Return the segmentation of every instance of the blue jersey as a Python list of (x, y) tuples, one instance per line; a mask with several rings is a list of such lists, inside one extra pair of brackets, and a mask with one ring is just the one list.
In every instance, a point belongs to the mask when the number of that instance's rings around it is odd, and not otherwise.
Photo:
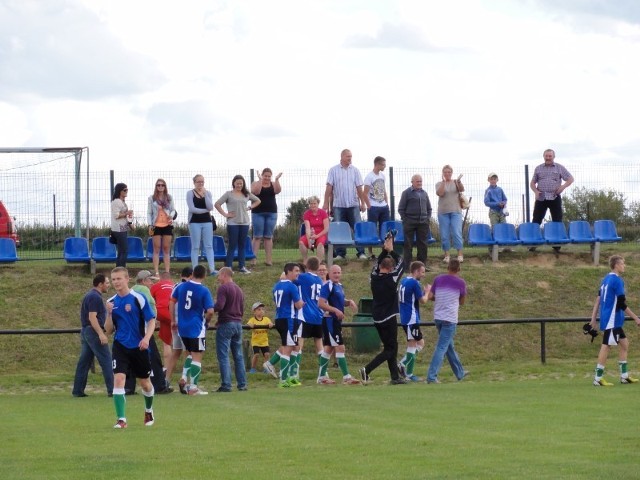
[(420, 314), (419, 310), (420, 300), (424, 295), (423, 289), (419, 281), (412, 277), (406, 277), (401, 281), (398, 293), (400, 318), (402, 325), (420, 324)]
[(298, 318), (303, 322), (316, 325), (322, 325), (323, 312), (318, 305), (318, 300), (322, 284), (321, 279), (315, 274), (307, 272), (299, 275), (297, 282), (301, 298), (305, 303), (302, 309), (298, 313)]
[(131, 349), (138, 348), (140, 342), (145, 335), (145, 331), (146, 323), (155, 318), (154, 314), (149, 303), (143, 295), (132, 290), (130, 290), (128, 294), (124, 296), (115, 295), (107, 301), (113, 303), (112, 318), (115, 330), (114, 340), (117, 341), (125, 347)]
[(297, 286), (289, 280), (281, 280), (275, 284), (272, 291), (276, 308), (275, 319), (293, 319), (297, 318), (295, 303), (301, 300), (300, 293)]
[(192, 281), (188, 281), (178, 285), (172, 292), (172, 296), (177, 302), (177, 308), (176, 312), (178, 320), (178, 332), (181, 337), (190, 338), (204, 338), (206, 333), (205, 318), (205, 312), (214, 307), (212, 296), (208, 288), (202, 284)]
[[(321, 288), (320, 297), (326, 300), (329, 305), (343, 312), (344, 312), (345, 302), (345, 297), (343, 288), (341, 284), (328, 281)], [(324, 311), (324, 317), (332, 317), (336, 320), (339, 320), (334, 313)]]
[(602, 331), (610, 329), (624, 326), (625, 311), (625, 298), (624, 283), (621, 277), (615, 273), (612, 272), (603, 278), (599, 291), (600, 301), (600, 328)]

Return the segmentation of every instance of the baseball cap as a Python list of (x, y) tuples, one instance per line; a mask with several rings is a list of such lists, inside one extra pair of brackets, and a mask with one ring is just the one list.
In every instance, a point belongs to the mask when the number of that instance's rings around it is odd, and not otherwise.
[(260, 307), (264, 307), (265, 305), (264, 303), (260, 302), (255, 302), (252, 306), (252, 311)]
[(493, 177), (499, 178), (498, 177), (498, 175), (496, 173), (492, 172), (488, 175), (488, 180), (489, 180)]
[(136, 277), (136, 281), (139, 281), (147, 279), (154, 280), (158, 280), (158, 277), (154, 276), (153, 276), (151, 272), (147, 270), (142, 270), (140, 271), (139, 271)]

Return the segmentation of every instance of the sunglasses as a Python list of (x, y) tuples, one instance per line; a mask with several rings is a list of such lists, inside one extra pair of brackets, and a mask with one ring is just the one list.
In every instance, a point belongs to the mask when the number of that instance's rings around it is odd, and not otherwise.
[(166, 185), (164, 184), (156, 184), (156, 187), (166, 187)]

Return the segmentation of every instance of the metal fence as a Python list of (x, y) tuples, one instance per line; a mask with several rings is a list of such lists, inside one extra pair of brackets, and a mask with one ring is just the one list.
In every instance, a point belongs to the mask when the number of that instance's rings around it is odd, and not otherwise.
[[(23, 252), (32, 251), (32, 255), (21, 255), (25, 258), (61, 258), (63, 240), (80, 229), (83, 236), (96, 236), (89, 228), (108, 230), (110, 210), (111, 189), (114, 182), (125, 182), (129, 188), (128, 205), (135, 211), (135, 222), (141, 226), (146, 226), (147, 197), (152, 194), (156, 179), (161, 177), (167, 182), (168, 190), (174, 197), (178, 214), (177, 225), (184, 225), (187, 219), (186, 192), (193, 188), (192, 177), (196, 174), (204, 175), (207, 189), (212, 191), (214, 200), (231, 188), (231, 179), (238, 174), (243, 175), (249, 184), (256, 176), (256, 170), (233, 169), (229, 164), (218, 168), (209, 166), (195, 171), (156, 171), (152, 170), (110, 171), (89, 170), (86, 161), (82, 164), (79, 189), (77, 188), (73, 160), (66, 157), (39, 162), (36, 158), (30, 164), (10, 165), (0, 157), (0, 198), (16, 221), (22, 240)], [(509, 199), (510, 222), (516, 224), (527, 220), (533, 207), (533, 198), (527, 183), (536, 165), (505, 165), (487, 163), (458, 171), (454, 169), (454, 177), (462, 173), (467, 196), (472, 198), (467, 221), (488, 223), (488, 209), (484, 206), (483, 199), (489, 172), (496, 172), (499, 176), (499, 183)], [(574, 175), (575, 183), (571, 188), (613, 189), (625, 195), (628, 206), (633, 201), (640, 201), (640, 164), (582, 165), (560, 162)], [(291, 203), (313, 195), (323, 198), (328, 165), (314, 169), (302, 168), (285, 170), (281, 179), (282, 193), (277, 196), (279, 225), (284, 223), (287, 210)], [(411, 176), (416, 173), (421, 174), (434, 209), (434, 220), (437, 220), (437, 198), (435, 194), (435, 183), (441, 179), (441, 165), (387, 168), (387, 189), (392, 207), (396, 207), (403, 190), (409, 186)], [(357, 164), (364, 178), (372, 165)], [(214, 211), (219, 226), (224, 224), (223, 219)], [(276, 165), (269, 165), (276, 175), (279, 171)]]

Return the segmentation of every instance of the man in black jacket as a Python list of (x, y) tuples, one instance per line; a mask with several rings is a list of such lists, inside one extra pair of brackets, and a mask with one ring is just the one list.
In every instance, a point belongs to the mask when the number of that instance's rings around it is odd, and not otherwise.
[(393, 249), (393, 235), (388, 235), (384, 243), (382, 252), (379, 256), (370, 276), (371, 288), (373, 296), (373, 305), (372, 314), (376, 329), (383, 344), (383, 350), (364, 367), (360, 368), (360, 376), (364, 384), (369, 381), (369, 374), (386, 360), (393, 385), (406, 383), (405, 379), (400, 376), (396, 361), (398, 349), (397, 332), (398, 303), (397, 288), (404, 270), (404, 261)]
[(403, 255), (406, 261), (406, 265), (410, 265), (413, 259), (412, 254), (413, 243), (415, 238), (417, 250), (417, 260), (423, 262), (427, 266), (428, 241), (431, 215), (432, 211), (430, 200), (426, 192), (422, 187), (423, 180), (421, 175), (416, 174), (411, 177), (411, 186), (402, 192), (400, 201), (398, 205), (398, 210), (403, 224), (404, 242), (404, 251)]

